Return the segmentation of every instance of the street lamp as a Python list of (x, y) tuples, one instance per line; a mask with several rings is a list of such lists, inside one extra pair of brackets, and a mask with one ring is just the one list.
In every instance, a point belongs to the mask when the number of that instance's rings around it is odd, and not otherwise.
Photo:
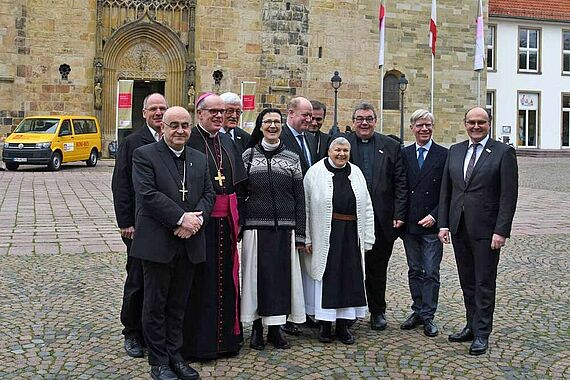
[(332, 87), (334, 90), (334, 117), (332, 129), (333, 133), (338, 133), (339, 131), (337, 120), (337, 110), (338, 94), (338, 90), (340, 87), (342, 83), (342, 79), (340, 76), (338, 71), (335, 71), (333, 76), (331, 78), (331, 83)]
[(401, 118), (400, 123), (400, 138), (402, 146), (404, 145), (404, 94), (407, 89), (408, 83), (409, 83), (405, 76), (405, 74), (402, 74), (399, 79), (398, 83), (401, 96), (400, 107)]

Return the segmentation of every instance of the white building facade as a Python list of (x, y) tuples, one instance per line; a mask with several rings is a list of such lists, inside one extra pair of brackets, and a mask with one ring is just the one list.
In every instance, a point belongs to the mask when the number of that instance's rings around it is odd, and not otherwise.
[(570, 129), (570, 21), (550, 20), (542, 18), (493, 14), (491, 8), (486, 38), (487, 42), (487, 108), (493, 113), (493, 136), (499, 140), (513, 145), (518, 149), (542, 149), (547, 150), (570, 149), (569, 133)]

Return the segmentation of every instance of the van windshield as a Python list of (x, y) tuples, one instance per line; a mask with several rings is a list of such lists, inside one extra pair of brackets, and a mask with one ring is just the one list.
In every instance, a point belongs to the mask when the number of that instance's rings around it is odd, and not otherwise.
[(18, 126), (13, 133), (34, 133), (53, 134), (55, 133), (60, 120), (58, 119), (41, 119), (36, 118), (32, 119), (24, 119)]

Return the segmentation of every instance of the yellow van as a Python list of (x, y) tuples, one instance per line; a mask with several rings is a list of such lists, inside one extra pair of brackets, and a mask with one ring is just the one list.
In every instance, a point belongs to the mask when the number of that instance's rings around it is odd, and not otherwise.
[(3, 155), (2, 159), (5, 163), (8, 170), (17, 170), (20, 164), (41, 165), (47, 165), (49, 169), (56, 171), (60, 169), (62, 163), (77, 161), (85, 161), (88, 166), (92, 167), (96, 165), (101, 153), (101, 134), (99, 125), (95, 117), (85, 116), (65, 116), (53, 115), (51, 116), (33, 116), (24, 118), (11, 135), (6, 138), (3, 149)]

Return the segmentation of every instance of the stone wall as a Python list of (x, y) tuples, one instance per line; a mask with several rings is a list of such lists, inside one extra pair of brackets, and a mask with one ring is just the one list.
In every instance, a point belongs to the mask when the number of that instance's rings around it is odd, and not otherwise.
[[(328, 107), (326, 129), (332, 124), (334, 95), (330, 82), (333, 71), (338, 70), (344, 80), (339, 92), (339, 126), (350, 125), (352, 109), (358, 101), (367, 100), (379, 106), (381, 83), (381, 73), (377, 66), (378, 44), (378, 1), (372, 0), (306, 0), (288, 1), (266, 0), (200, 0), (196, 6), (196, 91), (240, 91), (241, 81), (257, 81), (257, 108), (270, 105), (284, 108), (291, 96), (300, 95), (323, 101)], [(0, 134), (24, 116), (45, 113), (67, 113), (96, 114), (93, 105), (93, 60), (96, 48), (95, 44), (96, 0), (39, 0), (22, 5), (14, 0), (0, 0), (0, 57)], [(437, 120), (435, 139), (445, 143), (455, 142), (465, 136), (460, 121), (465, 109), (476, 103), (476, 73), (472, 70), (477, 2), (457, 2), (453, 0), (439, 0), (438, 5), (439, 38), (436, 60), (435, 113)], [(430, 80), (430, 51), (427, 43), (431, 1), (387, 0), (386, 57), (385, 71), (396, 69), (405, 74), (410, 83), (406, 96), (405, 120), (417, 108), (429, 108)], [(385, 111), (384, 133), (398, 135), (400, 111)], [(62, 80), (57, 68), (65, 62), (72, 67), (68, 80)], [(225, 75), (218, 87), (214, 82), (211, 73), (219, 69)], [(405, 140), (410, 141), (409, 129), (406, 124)], [(485, 92), (485, 74), (481, 91)]]

